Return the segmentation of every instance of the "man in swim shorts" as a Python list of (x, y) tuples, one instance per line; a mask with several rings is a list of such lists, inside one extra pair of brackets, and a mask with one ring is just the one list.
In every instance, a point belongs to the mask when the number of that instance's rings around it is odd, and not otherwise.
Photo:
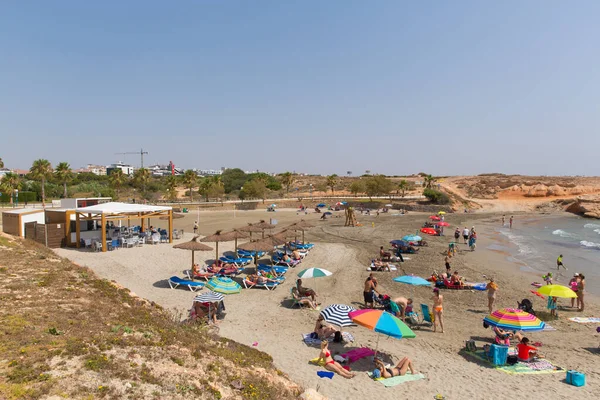
[(560, 270), (561, 265), (566, 271), (568, 269), (563, 265), (562, 260), (563, 260), (563, 256), (561, 253), (557, 259), (557, 270)]
[(371, 277), (373, 276), (369, 276), (366, 280), (364, 286), (363, 297), (364, 299), (365, 307), (372, 308), (373, 308), (374, 296), (374, 292), (381, 294), (377, 291), (376, 286), (376, 281)]

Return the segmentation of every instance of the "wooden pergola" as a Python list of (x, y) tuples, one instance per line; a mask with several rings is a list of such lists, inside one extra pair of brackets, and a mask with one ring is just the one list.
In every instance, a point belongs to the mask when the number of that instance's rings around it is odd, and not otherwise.
[(80, 221), (101, 221), (101, 240), (103, 253), (107, 251), (107, 242), (106, 227), (109, 222), (137, 219), (141, 220), (141, 231), (145, 232), (145, 221), (153, 218), (168, 217), (168, 228), (169, 242), (172, 243), (173, 239), (173, 214), (172, 207), (162, 206), (155, 206), (139, 204), (134, 204), (114, 202), (110, 202), (92, 206), (75, 209), (76, 223), (76, 244), (79, 249), (81, 237)]

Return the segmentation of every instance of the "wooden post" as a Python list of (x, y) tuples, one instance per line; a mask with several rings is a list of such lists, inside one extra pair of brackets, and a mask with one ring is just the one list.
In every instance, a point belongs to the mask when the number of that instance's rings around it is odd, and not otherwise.
[(145, 232), (145, 222), (143, 217), (141, 217), (140, 213), (138, 213), (138, 217), (140, 217), (141, 223), (141, 232)]
[(173, 213), (172, 209), (170, 210), (169, 211), (168, 229), (169, 237), (169, 243), (172, 243), (173, 241)]
[(76, 212), (76, 247), (79, 248), (80, 248), (80, 213), (78, 212)]
[(101, 234), (102, 234), (101, 238), (102, 248), (102, 252), (106, 252), (107, 251), (106, 234), (106, 218), (104, 213), (102, 213), (101, 216)]

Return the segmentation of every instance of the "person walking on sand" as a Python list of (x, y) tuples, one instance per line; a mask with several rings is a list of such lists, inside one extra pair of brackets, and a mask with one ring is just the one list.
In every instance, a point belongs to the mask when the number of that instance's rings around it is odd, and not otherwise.
[(438, 321), (441, 329), (441, 333), (444, 333), (443, 316), (443, 297), (440, 293), (438, 287), (433, 289), (434, 296), (432, 297), (433, 303), (434, 325), (433, 332), (436, 332)]
[(450, 278), (451, 274), (450, 256), (450, 254), (447, 254), (444, 261), (445, 261), (446, 273), (448, 279)]
[(490, 315), (493, 311), (493, 306), (496, 299), (496, 293), (498, 289), (498, 285), (494, 282), (494, 278), (490, 278), (490, 282), (486, 285), (486, 288), (488, 292), (488, 307)]
[(560, 270), (561, 265), (565, 270), (569, 270), (563, 265), (563, 256), (561, 253), (557, 259), (557, 270)]
[(460, 229), (457, 227), (454, 233), (455, 243), (458, 243), (460, 236)]
[(509, 220), (509, 225), (510, 229), (512, 229), (513, 221), (513, 216), (511, 216)]
[(470, 233), (469, 229), (465, 226), (465, 227), (462, 232), (464, 243), (464, 244), (468, 244), (467, 243)]
[(198, 227), (198, 222), (196, 221), (194, 221), (193, 230), (193, 231), (195, 235), (198, 233), (199, 225)]

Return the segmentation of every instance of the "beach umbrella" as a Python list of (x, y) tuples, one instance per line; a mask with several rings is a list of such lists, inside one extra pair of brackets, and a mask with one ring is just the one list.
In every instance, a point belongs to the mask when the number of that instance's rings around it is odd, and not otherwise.
[(437, 234), (436, 230), (433, 228), (421, 228), (421, 232), (431, 235), (433, 235)]
[(298, 275), (299, 278), (316, 278), (330, 276), (333, 274), (329, 271), (324, 269), (318, 268), (309, 268), (299, 272)]
[[(349, 315), (353, 322), (366, 328), (379, 333), (399, 339), (404, 338), (412, 338), (416, 337), (415, 333), (403, 322), (392, 314), (382, 310), (366, 309), (362, 309), (356, 311), (350, 312)], [(376, 352), (378, 348), (379, 334), (377, 337)]]
[(254, 252), (255, 264), (257, 264), (258, 256), (258, 252), (272, 252), (276, 246), (280, 246), (286, 243), (286, 240), (280, 236), (275, 235), (271, 235), (263, 239), (253, 242), (249, 242), (239, 245), (239, 248), (247, 251)]
[(394, 278), (393, 277), (393, 281), (406, 284), (411, 285), (411, 299), (413, 296), (413, 286), (431, 286), (433, 282), (430, 282), (423, 278), (413, 275), (403, 275), (405, 276), (401, 276)]
[(219, 302), (224, 300), (224, 298), (223, 294), (212, 291), (208, 291), (206, 292), (201, 294), (195, 297), (193, 301), (195, 302), (208, 303)]
[(407, 235), (403, 237), (402, 240), (409, 242), (417, 242), (422, 240), (422, 237), (417, 235)]
[(390, 240), (392, 241), (388, 242), (394, 246), (407, 246), (410, 244), (407, 241), (403, 240)]
[(192, 251), (192, 268), (194, 264), (194, 251), (208, 251), (213, 250), (213, 248), (202, 243), (198, 242), (199, 236), (195, 236), (193, 239), (187, 242), (181, 243), (173, 246), (173, 248), (179, 249), (188, 250)]
[(440, 217), (432, 215), (432, 216), (429, 217), (429, 219), (436, 221), (440, 221), (441, 219)]
[(551, 285), (546, 285), (541, 287), (536, 291), (540, 294), (552, 297), (565, 298), (576, 298), (577, 294), (570, 288), (562, 285), (553, 284)]
[(333, 213), (328, 211), (323, 214), (325, 215), (333, 215), (331, 214)]
[(447, 222), (443, 221), (441, 222), (440, 222), (436, 225), (440, 226), (447, 227), (451, 225)]
[(356, 311), (355, 308), (347, 305), (339, 304), (333, 304), (324, 308), (320, 313), (323, 317), (325, 321), (336, 326), (343, 327), (355, 325), (349, 315), (350, 312)]
[(274, 208), (278, 206), (274, 203), (269, 206)]
[(545, 322), (542, 321), (535, 316), (519, 309), (507, 308), (506, 308), (495, 311), (483, 320), (490, 325), (499, 327), (503, 329), (518, 331), (520, 330), (525, 331), (536, 331), (543, 330), (545, 326)]
[(238, 239), (244, 239), (249, 237), (249, 234), (239, 229), (235, 229), (231, 231), (226, 233), (225, 235), (230, 238), (232, 237), (235, 241), (235, 245), (234, 249), (236, 257), (240, 257), (238, 255), (237, 249)]
[(209, 281), (205, 286), (209, 289), (215, 292), (226, 294), (235, 294), (241, 292), (241, 286), (230, 278), (226, 277), (212, 277)]
[(304, 245), (305, 239), (304, 232), (309, 229), (313, 227), (314, 227), (314, 225), (304, 220), (302, 220), (298, 222), (290, 225), (287, 229), (289, 229), (302, 232), (302, 242)]
[(327, 204), (321, 203), (320, 203), (315, 206), (320, 208), (322, 207), (326, 207), (326, 205)]
[(252, 233), (263, 232), (263, 229), (250, 223), (248, 225), (237, 229), (243, 232), (248, 232), (250, 236), (250, 239), (252, 239)]
[(215, 242), (216, 244), (216, 252), (215, 260), (216, 262), (219, 258), (219, 252), (218, 248), (219, 242), (222, 242), (231, 241), (235, 239), (235, 234), (229, 233), (224, 233), (220, 230), (218, 230), (212, 235), (207, 236), (199, 240), (202, 242)]
[(447, 213), (444, 211), (439, 211), (438, 213), (439, 215), (443, 215)]
[(253, 225), (262, 229), (262, 236), (264, 239), (264, 231), (268, 229), (271, 230), (275, 228), (276, 226), (276, 225), (269, 223), (263, 220), (262, 220), (257, 223)]

